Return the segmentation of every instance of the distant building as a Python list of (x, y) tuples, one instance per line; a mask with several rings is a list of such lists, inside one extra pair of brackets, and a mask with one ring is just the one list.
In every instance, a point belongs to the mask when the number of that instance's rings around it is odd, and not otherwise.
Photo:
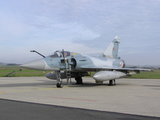
[(7, 66), (16, 66), (18, 65), (14, 63), (11, 63), (7, 64)]
[(1, 62), (0, 61), (0, 66), (4, 66), (5, 65)]

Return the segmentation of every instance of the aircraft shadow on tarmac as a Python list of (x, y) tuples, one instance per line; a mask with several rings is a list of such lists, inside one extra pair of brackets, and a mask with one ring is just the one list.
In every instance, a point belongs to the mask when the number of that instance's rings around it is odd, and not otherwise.
[(144, 85), (142, 86), (149, 87), (160, 87), (160, 85)]
[(108, 82), (107, 82), (100, 84), (95, 83), (91, 82), (85, 82), (84, 80), (83, 84), (76, 84), (76, 82), (73, 82), (69, 84), (66, 83), (68, 82), (64, 82), (64, 86), (73, 87), (94, 87), (98, 86), (96, 87), (100, 86), (109, 87), (122, 86), (127, 86), (132, 84), (126, 83), (116, 83), (116, 85), (112, 86), (113, 85), (110, 86)]
[[(25, 87), (30, 86), (34, 86), (32, 87), (36, 86), (51, 85), (54, 87), (55, 85), (56, 87), (56, 81), (50, 80), (45, 81), (47, 80), (37, 80), (41, 82), (37, 83), (35, 82), (29, 83), (11, 83), (7, 84), (9, 83), (5, 84), (0, 84), (0, 87), (21, 87), (25, 86), (23, 87), (27, 86)], [(64, 86), (71, 87), (94, 87), (98, 86), (96, 87), (100, 86), (104, 86), (109, 87), (110, 85), (106, 82), (107, 83), (99, 84), (91, 82), (85, 82), (85, 80), (83, 84), (76, 84), (76, 83), (75, 81), (71, 83), (66, 84), (68, 83), (64, 80), (63, 83)], [(131, 85), (132, 84), (122, 83), (117, 83), (116, 86), (118, 86), (123, 85), (123, 86), (127, 85)], [(110, 86), (112, 87), (113, 87), (115, 86)]]
[(95, 87), (98, 86), (96, 87), (101, 86), (108, 86), (108, 84), (102, 84), (90, 83), (86, 83), (84, 82), (83, 84), (79, 84), (73, 83), (70, 85), (67, 86), (70, 87)]
[(142, 85), (145, 87), (149, 87), (154, 90), (160, 90), (160, 85)]

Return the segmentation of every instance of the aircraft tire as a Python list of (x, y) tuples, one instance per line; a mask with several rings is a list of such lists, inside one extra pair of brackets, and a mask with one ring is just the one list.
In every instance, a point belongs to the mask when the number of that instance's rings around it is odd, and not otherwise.
[(109, 80), (109, 86), (115, 86), (116, 84), (115, 78), (114, 80)]
[(62, 88), (63, 86), (63, 84), (61, 83), (57, 83), (56, 87), (57, 85), (57, 88)]

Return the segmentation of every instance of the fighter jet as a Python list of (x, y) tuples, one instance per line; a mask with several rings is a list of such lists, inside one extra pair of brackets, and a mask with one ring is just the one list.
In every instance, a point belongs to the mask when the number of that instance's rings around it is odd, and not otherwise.
[(87, 76), (89, 76), (88, 72), (93, 71), (96, 73), (93, 75), (93, 79), (95, 79), (95, 82), (101, 84), (105, 81), (109, 81), (109, 85), (116, 85), (115, 79), (123, 78), (132, 74), (139, 74), (141, 70), (142, 71), (152, 71), (149, 69), (127, 68), (125, 66), (125, 62), (119, 57), (118, 56), (118, 51), (120, 42), (118, 37), (117, 35), (105, 51), (99, 56), (94, 57), (92, 56), (87, 55), (75, 52), (60, 50), (55, 51), (54, 54), (52, 54), (46, 57), (33, 49), (31, 52), (35, 52), (42, 56), (44, 58), (42, 59), (37, 60), (21, 65), (21, 66), (26, 68), (38, 70), (47, 71), (52, 71), (48, 73), (47, 72), (46, 77), (53, 80), (57, 80), (57, 84), (55, 85), (59, 88), (63, 87), (62, 79), (67, 79), (67, 81), (71, 81), (71, 78), (75, 78), (77, 84), (83, 84), (83, 82), (82, 77)]

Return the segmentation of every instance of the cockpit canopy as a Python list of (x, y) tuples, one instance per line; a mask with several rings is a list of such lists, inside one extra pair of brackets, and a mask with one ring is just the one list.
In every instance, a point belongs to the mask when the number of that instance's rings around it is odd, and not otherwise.
[(67, 57), (70, 56), (70, 52), (68, 51), (57, 51), (59, 50), (55, 51), (52, 55), (48, 56), (52, 58)]

